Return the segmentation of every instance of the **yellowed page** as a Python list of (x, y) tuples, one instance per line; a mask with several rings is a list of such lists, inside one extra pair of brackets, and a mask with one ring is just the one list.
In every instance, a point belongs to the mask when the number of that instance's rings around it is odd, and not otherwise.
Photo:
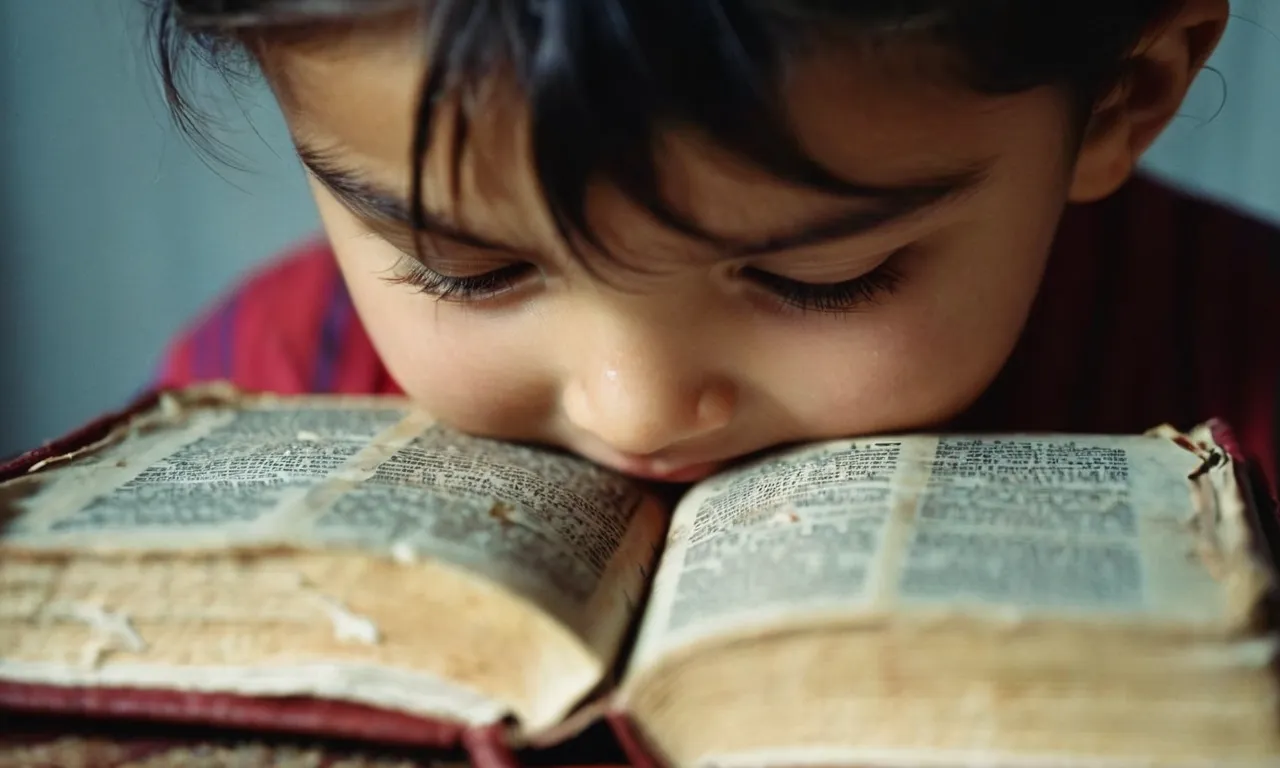
[(1045, 618), (1179, 627), (1213, 632), (1243, 620), (1257, 588), (1258, 571), (1246, 568), (1244, 595), (1218, 579), (1243, 545), (1242, 508), (1230, 482), (1230, 464), (1223, 462), (1194, 482), (1189, 478), (1206, 462), (1206, 452), (1189, 450), (1162, 436), (909, 436), (840, 441), (791, 451), (709, 481), (689, 495), (677, 509), (630, 668), (635, 671), (669, 652), (711, 637), (750, 634), (826, 622), (930, 621), (965, 615), (1007, 622)]
[[(248, 398), (215, 389), (172, 396), (159, 411), (142, 417), (94, 450), (0, 486), (0, 520), (6, 520), (0, 552), (33, 560), (77, 553), (126, 558), (147, 554), (197, 558), (209, 554), (268, 552), (274, 548), (306, 552), (366, 552), (391, 563), (437, 562), (478, 575), (536, 607), (575, 635), (608, 667), (634, 614), (665, 527), (665, 515), (637, 484), (581, 460), (549, 451), (468, 437), (444, 428), (395, 398)], [(377, 629), (322, 595), (304, 595), (306, 585), (294, 579), (274, 593), (246, 582), (215, 600), (190, 602), (186, 609), (211, 615), (185, 617), (194, 626), (232, 610), (238, 622), (270, 609), (267, 599), (286, 601), (355, 642), (376, 642)], [(0, 600), (0, 621), (126, 622), (109, 603), (71, 606), (85, 615), (58, 615), (58, 606), (19, 604), (22, 593), (33, 600), (54, 590), (23, 581), (27, 588)], [(434, 682), (444, 696), (456, 696), (442, 680)], [(6, 650), (0, 646), (0, 676)], [(465, 622), (465, 615), (440, 619)], [(426, 695), (432, 685), (415, 686)]]

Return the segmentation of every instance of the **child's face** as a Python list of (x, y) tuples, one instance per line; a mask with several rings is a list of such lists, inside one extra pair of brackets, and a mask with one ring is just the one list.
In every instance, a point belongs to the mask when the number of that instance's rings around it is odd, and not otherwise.
[[(802, 65), (787, 96), (798, 134), (812, 155), (843, 178), (887, 186), (941, 179), (957, 181), (954, 193), (924, 208), (885, 217), (873, 201), (828, 198), (743, 167), (689, 133), (674, 133), (659, 158), (667, 198), (706, 229), (744, 245), (728, 254), (660, 226), (610, 188), (595, 188), (589, 198), (590, 219), (617, 259), (595, 257), (584, 243), (590, 271), (569, 255), (546, 214), (529, 167), (522, 100), (498, 81), (470, 127), (456, 207), (452, 202), (448, 150), (431, 153), (424, 195), (431, 215), (475, 240), (438, 238), (429, 269), (446, 276), (474, 276), (505, 268), (497, 296), (441, 301), (390, 279), (411, 272), (412, 241), (405, 223), (381, 216), (312, 179), (319, 208), (362, 320), (392, 375), (417, 402), (447, 422), (474, 433), (555, 444), (631, 474), (681, 481), (697, 479), (727, 460), (781, 443), (927, 426), (960, 413), (987, 387), (1011, 353), (1036, 292), (1053, 235), (1072, 183), (1067, 99), (1049, 88), (999, 99), (892, 74), (891, 69), (830, 55)], [(408, 33), (397, 45), (352, 38), (333, 47), (277, 51), (267, 64), (303, 155), (324, 154), (324, 172), (346, 171), (401, 203), (408, 198), (413, 113), (422, 64)], [(436, 143), (447, 147), (452, 120), (443, 112)], [(806, 296), (820, 305), (805, 312), (787, 304)], [(862, 284), (829, 288), (864, 276)]]

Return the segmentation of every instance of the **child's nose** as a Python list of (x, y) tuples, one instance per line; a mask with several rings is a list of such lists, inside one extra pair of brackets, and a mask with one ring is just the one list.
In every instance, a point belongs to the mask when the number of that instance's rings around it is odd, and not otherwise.
[(566, 384), (563, 407), (567, 418), (575, 427), (591, 434), (618, 452), (632, 456), (645, 456), (657, 453), (675, 444), (697, 438), (724, 428), (733, 419), (737, 397), (736, 388), (727, 377), (708, 372), (699, 367), (662, 359), (661, 355), (634, 355), (614, 357), (610, 363), (591, 366)]

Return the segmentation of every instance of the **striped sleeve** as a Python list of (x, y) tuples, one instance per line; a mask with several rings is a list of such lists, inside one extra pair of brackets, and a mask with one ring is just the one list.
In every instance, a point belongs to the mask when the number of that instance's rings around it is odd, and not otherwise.
[(219, 380), (229, 381), (244, 390), (294, 394), (342, 391), (361, 392), (374, 389), (381, 367), (355, 317), (340, 274), (327, 247), (316, 244), (298, 250), (253, 273), (189, 327), (168, 347), (152, 385), (167, 388)]
[(234, 379), (235, 322), (239, 304), (237, 293), (223, 300), (189, 329), (183, 332), (170, 346), (153, 381), (153, 387), (182, 387), (199, 382)]

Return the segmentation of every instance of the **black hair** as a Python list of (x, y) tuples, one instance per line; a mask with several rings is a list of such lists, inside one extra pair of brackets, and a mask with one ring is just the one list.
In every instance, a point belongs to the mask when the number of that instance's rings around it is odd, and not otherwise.
[[(566, 240), (575, 233), (595, 242), (584, 210), (589, 182), (605, 178), (669, 226), (698, 237), (711, 237), (659, 198), (653, 147), (665, 127), (678, 124), (700, 130), (721, 146), (780, 178), (834, 194), (858, 194), (860, 188), (831, 173), (801, 150), (781, 106), (781, 84), (788, 64), (809, 47), (832, 41), (869, 50), (903, 41), (933, 45), (948, 58), (945, 75), (983, 94), (1013, 94), (1039, 86), (1061, 86), (1070, 95), (1082, 131), (1097, 101), (1119, 82), (1144, 35), (1175, 9), (1181, 0), (149, 0), (155, 7), (159, 62), (168, 100), (180, 126), (195, 134), (200, 124), (179, 83), (179, 57), (193, 50), (216, 67), (226, 67), (229, 56), (246, 53), (246, 40), (270, 40), (270, 34), (415, 11), (423, 22), (427, 63), (411, 157), (414, 172), (411, 210), (421, 228), (422, 162), (429, 150), (437, 108), (445, 98), (482, 84), (498, 66), (513, 74), (530, 107), (534, 167), (547, 204)], [(459, 164), (469, 117), (457, 109), (452, 159)]]

